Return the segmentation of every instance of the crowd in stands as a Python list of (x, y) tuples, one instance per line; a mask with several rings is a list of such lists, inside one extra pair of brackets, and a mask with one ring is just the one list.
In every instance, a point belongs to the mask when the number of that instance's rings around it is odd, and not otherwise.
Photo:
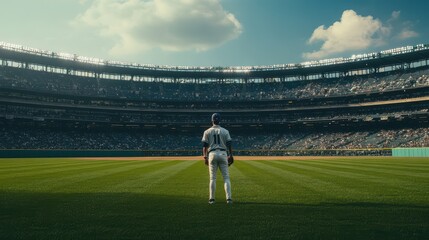
[[(90, 150), (168, 150), (177, 151), (194, 150), (199, 153), (201, 146), (201, 136), (197, 134), (181, 133), (153, 133), (130, 131), (107, 131), (93, 130), (89, 131), (79, 130), (64, 130), (45, 128), (6, 128), (1, 129), (0, 149), (35, 149)], [(276, 133), (263, 132), (254, 134), (232, 134), (234, 149), (253, 152), (264, 151), (295, 150), (326, 150), (333, 149), (337, 150), (407, 147), (429, 147), (429, 128), (402, 129), (343, 132), (310, 132)]]
[(206, 83), (202, 84), (188, 83), (170, 83), (158, 81), (148, 82), (143, 82), (128, 80), (114, 80), (100, 79), (63, 74), (6, 67), (0, 67), (0, 87), (20, 89), (29, 89), (42, 92), (66, 94), (77, 96), (92, 96), (125, 99), (148, 100), (176, 100), (211, 101), (244, 100), (263, 100), (296, 99), (335, 96), (346, 96), (350, 95), (413, 88), (425, 86), (429, 86), (429, 69), (405, 73), (396, 73), (384, 76), (365, 77), (359, 76), (353, 76), (334, 79), (324, 79), (290, 82), (248, 83)]
[(321, 150), (332, 149), (357, 149), (380, 148), (411, 147), (429, 147), (429, 128), (420, 128), (412, 129), (408, 129), (383, 130), (371, 131), (335, 132), (313, 132), (309, 133), (303, 132), (297, 133), (260, 135), (252, 136), (238, 136), (237, 141), (237, 146), (243, 146), (244, 149), (264, 149), (273, 150), (296, 149), (317, 149)]
[[(191, 83), (143, 82), (128, 80), (110, 80), (6, 67), (0, 68), (0, 88), (35, 91), (42, 93), (55, 93), (69, 95), (79, 100), (82, 96), (149, 101), (165, 100), (178, 101), (194, 101), (198, 102), (238, 100), (260, 102), (259, 100), (308, 99), (321, 97), (344, 96), (425, 87), (429, 87), (429, 69), (410, 72), (397, 72), (389, 75), (359, 76), (352, 76), (335, 79), (323, 79), (293, 82), (247, 83), (207, 83), (197, 84)], [(114, 150), (194, 151), (199, 153), (201, 146), (201, 136), (175, 132), (157, 133), (122, 131), (108, 129), (104, 131), (98, 130), (85, 131), (77, 129), (32, 128), (10, 127), (0, 126), (0, 149)], [(289, 150), (318, 150), (376, 149), (400, 147), (429, 147), (429, 128), (410, 128), (390, 130), (348, 131), (327, 132), (323, 131), (278, 133), (264, 131), (254, 134), (236, 134), (232, 133), (234, 148), (252, 153)], [(117, 123), (167, 123), (178, 122), (196, 125), (209, 122), (202, 119), (195, 119), (195, 115), (168, 115), (168, 111), (160, 113), (153, 112), (123, 111), (108, 109), (100, 109), (65, 107), (60, 104), (76, 104), (62, 99), (52, 107), (1, 103), (0, 108), (0, 117), (7, 119), (22, 118), (43, 121), (47, 119)], [(257, 114), (252, 118), (238, 114), (231, 123), (227, 118), (225, 123), (230, 124), (242, 122), (253, 123), (284, 123), (285, 121), (336, 120), (344, 118), (361, 120), (376, 117), (387, 117), (400, 118), (404, 115), (427, 114), (429, 108), (423, 103), (415, 103), (412, 107), (385, 109), (346, 111), (326, 110), (312, 114), (313, 111), (300, 111), (271, 114)], [(24, 98), (18, 100), (32, 101), (34, 99)], [(100, 100), (100, 106), (105, 106)], [(199, 108), (205, 108), (203, 103)], [(43, 103), (48, 104), (49, 99)], [(157, 109), (159, 105), (152, 107)], [(150, 102), (146, 104), (157, 104)]]
[(1, 128), (2, 134), (0, 144), (0, 149), (47, 149), (80, 150), (84, 149), (97, 150), (183, 150), (192, 149), (202, 144), (199, 144), (201, 136), (177, 134), (138, 133), (130, 131), (105, 131), (63, 130), (43, 128)]
[[(205, 124), (208, 122), (207, 118), (199, 117), (185, 113), (164, 114), (158, 113), (131, 111), (112, 111), (108, 109), (99, 110), (67, 108), (53, 108), (15, 105), (6, 105), (0, 103), (0, 117), (48, 120), (65, 120), (115, 123), (128, 124), (169, 124), (173, 123), (192, 124)], [(337, 108), (327, 109), (322, 112), (316, 110), (296, 112), (279, 112), (275, 114), (263, 114), (265, 113), (251, 115), (247, 114), (236, 114), (224, 119), (224, 123), (230, 124), (245, 123), (255, 123), (253, 124), (268, 123), (303, 122), (312, 121), (333, 121), (337, 120), (350, 121), (356, 120), (361, 121), (371, 121), (377, 118), (382, 118), (399, 119), (419, 114), (424, 115), (428, 115), (428, 106), (424, 103), (411, 106), (406, 110), (402, 110), (390, 109), (388, 105), (373, 109), (364, 109), (360, 110), (352, 109), (339, 112)]]

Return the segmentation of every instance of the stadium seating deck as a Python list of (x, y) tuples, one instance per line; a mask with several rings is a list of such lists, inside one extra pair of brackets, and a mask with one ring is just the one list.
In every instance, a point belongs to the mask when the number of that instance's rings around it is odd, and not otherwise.
[[(8, 66), (8, 60), (3, 60), (0, 69), (0, 127), (2, 131), (0, 149), (78, 149), (113, 150), (162, 150), (185, 151), (199, 148), (201, 131), (210, 125), (209, 118), (212, 112), (220, 112), (225, 115), (223, 124), (230, 129), (235, 140), (235, 148), (246, 151), (259, 150), (263, 151), (296, 150), (354, 149), (408, 147), (424, 147), (429, 145), (428, 129), (429, 125), (429, 69), (427, 65), (411, 68), (409, 63), (393, 62), (388, 64), (398, 67), (388, 72), (370, 72), (362, 75), (347, 75), (325, 79), (324, 69), (332, 69), (335, 65), (320, 67), (320, 78), (290, 81), (280, 81), (272, 79), (260, 79), (261, 81), (195, 81), (164, 81), (160, 78), (152, 78), (153, 81), (141, 81), (137, 78), (124, 80), (99, 78), (97, 74), (70, 74), (71, 70), (63, 72), (50, 71), (48, 66), (42, 69), (33, 69), (26, 63), (15, 62), (15, 66)], [(177, 70), (182, 76), (187, 73)], [(209, 74), (217, 74), (215, 70)]]

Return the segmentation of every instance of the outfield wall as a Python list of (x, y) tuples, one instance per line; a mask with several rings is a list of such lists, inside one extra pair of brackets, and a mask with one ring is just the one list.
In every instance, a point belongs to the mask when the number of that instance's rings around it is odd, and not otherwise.
[(392, 149), (392, 156), (397, 157), (429, 157), (429, 148), (396, 148)]
[(13, 158), (48, 157), (131, 157), (146, 156), (140, 151), (120, 151), (98, 150), (0, 150), (0, 158)]
[[(35, 149), (25, 150), (11, 149), (13, 150), (0, 150), (0, 158), (51, 157), (134, 157), (157, 156), (201, 156), (202, 154), (201, 149), (187, 150), (39, 150)], [(234, 150), (234, 155), (249, 156), (392, 156), (391, 149), (314, 149), (292, 150), (268, 150), (260, 149), (258, 150)]]

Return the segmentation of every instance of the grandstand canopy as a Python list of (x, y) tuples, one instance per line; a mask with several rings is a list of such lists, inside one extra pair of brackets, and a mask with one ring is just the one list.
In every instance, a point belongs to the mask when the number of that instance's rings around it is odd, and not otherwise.
[(429, 57), (429, 45), (421, 45), (403, 47), (374, 53), (355, 55), (348, 58), (343, 58), (329, 59), (293, 64), (286, 64), (267, 66), (220, 67), (162, 66), (151, 65), (129, 64), (68, 54), (57, 53), (28, 48), (11, 44), (0, 43), (0, 60), (5, 62), (10, 61), (20, 63), (24, 66), (35, 65), (56, 68), (65, 69), (69, 71), (77, 71), (90, 72), (96, 74), (106, 74), (136, 76), (147, 76), (155, 78), (164, 78), (205, 79), (251, 79), (258, 78), (262, 79), (277, 78), (286, 78), (292, 76), (301, 76), (322, 75), (336, 73), (342, 75), (346, 75), (355, 71), (374, 72), (378, 72), (382, 68), (389, 67), (393, 69), (400, 67), (412, 67), (412, 63), (422, 62), (427, 66)]

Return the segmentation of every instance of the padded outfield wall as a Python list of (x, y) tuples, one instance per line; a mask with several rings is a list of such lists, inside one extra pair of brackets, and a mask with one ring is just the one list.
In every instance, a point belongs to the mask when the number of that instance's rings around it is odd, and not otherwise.
[(397, 157), (429, 157), (429, 148), (396, 148), (392, 149), (392, 156)]
[[(27, 150), (23, 149), (4, 149), (0, 151), (0, 158), (24, 158), (59, 157), (134, 157), (157, 156), (201, 156), (201, 149), (185, 150), (46, 150), (31, 149)], [(313, 149), (291, 150), (234, 150), (235, 155), (248, 156), (391, 156), (391, 148), (384, 148), (382, 149)]]

